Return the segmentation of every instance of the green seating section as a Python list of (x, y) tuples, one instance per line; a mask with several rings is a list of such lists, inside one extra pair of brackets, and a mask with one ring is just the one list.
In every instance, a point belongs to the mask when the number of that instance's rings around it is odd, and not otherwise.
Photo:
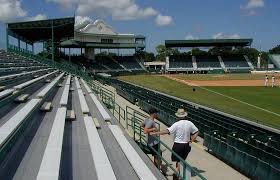
[(223, 56), (222, 58), (224, 62), (226, 68), (231, 69), (239, 69), (241, 68), (250, 69), (249, 65), (244, 56), (240, 55), (241, 56)]
[(169, 68), (194, 68), (193, 65), (192, 60), (192, 56), (175, 55), (171, 55), (169, 61)]
[[(254, 179), (263, 179), (278, 180), (280, 177), (280, 158), (275, 156), (271, 159), (270, 163), (266, 157), (266, 152), (260, 149), (258, 154), (252, 152), (250, 148), (244, 146), (243, 149), (238, 147), (237, 143), (232, 143), (235, 141), (241, 141), (233, 137), (227, 142), (212, 135), (204, 133), (204, 144), (208, 149), (213, 154), (234, 167), (248, 176)], [(243, 145), (245, 144), (247, 143), (243, 143)]]
[(217, 56), (196, 56), (197, 67), (200, 68), (222, 68), (218, 58)]

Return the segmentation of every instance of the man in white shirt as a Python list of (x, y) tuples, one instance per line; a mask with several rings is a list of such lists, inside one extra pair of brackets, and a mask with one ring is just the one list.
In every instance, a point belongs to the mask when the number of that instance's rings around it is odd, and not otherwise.
[(269, 82), (268, 75), (266, 75), (265, 78), (265, 87), (269, 86), (268, 85), (268, 80)]
[[(179, 121), (174, 123), (173, 125), (165, 130), (157, 132), (153, 132), (149, 134), (153, 135), (157, 135), (174, 134), (174, 143), (172, 149), (175, 153), (179, 155), (185, 161), (188, 155), (191, 150), (191, 148), (190, 144), (195, 140), (198, 135), (198, 128), (191, 122), (187, 120), (188, 113), (183, 109), (178, 109), (176, 113), (175, 114), (179, 119)], [(180, 162), (179, 158), (172, 153), (172, 154), (171, 158), (173, 162), (176, 162), (176, 168), (179, 173), (180, 173)]]
[(274, 88), (275, 84), (275, 76), (273, 74), (272, 79), (272, 88)]

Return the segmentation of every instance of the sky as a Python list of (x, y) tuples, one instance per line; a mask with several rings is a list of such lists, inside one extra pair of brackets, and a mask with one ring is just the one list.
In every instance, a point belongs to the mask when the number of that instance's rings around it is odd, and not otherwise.
[(252, 46), (260, 50), (266, 51), (280, 44), (280, 25), (279, 21), (280, 11), (280, 0), (0, 0), (0, 48), (5, 48), (5, 23), (9, 22), (35, 20), (39, 20), (51, 18), (67, 17), (76, 15), (79, 21), (86, 19), (102, 19), (114, 28), (118, 33), (127, 33), (140, 34), (146, 36), (146, 47), (147, 51), (155, 52), (155, 47), (159, 44), (164, 44), (164, 40), (177, 39), (191, 39), (246, 38), (253, 38), (254, 41)]

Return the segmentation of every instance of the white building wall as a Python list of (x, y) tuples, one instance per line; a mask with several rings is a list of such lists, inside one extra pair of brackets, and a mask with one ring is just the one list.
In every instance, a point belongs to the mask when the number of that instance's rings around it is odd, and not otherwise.
[(75, 40), (83, 42), (92, 42), (101, 43), (101, 39), (113, 39), (113, 43), (135, 43), (135, 38), (133, 37), (113, 37), (107, 36), (109, 37), (103, 36), (91, 36), (79, 35), (75, 35)]

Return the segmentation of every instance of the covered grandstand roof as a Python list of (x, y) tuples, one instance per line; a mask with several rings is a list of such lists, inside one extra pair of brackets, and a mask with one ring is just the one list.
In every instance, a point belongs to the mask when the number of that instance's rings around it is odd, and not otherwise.
[(59, 45), (60, 47), (69, 48), (85, 48), (89, 47), (94, 48), (104, 48), (119, 49), (136, 48), (145, 48), (145, 46), (144, 44), (130, 43), (111, 43), (87, 42), (83, 42), (72, 39), (71, 40), (67, 40), (60, 43)]
[(198, 40), (166, 40), (165, 42), (165, 46), (168, 47), (172, 48), (173, 47), (203, 47), (222, 46), (249, 46), (252, 44), (253, 40), (254, 39), (200, 39)]
[(68, 18), (50, 19), (46, 20), (32, 21), (9, 23), (7, 25), (9, 35), (15, 36), (19, 38), (22, 38), (30, 42), (36, 42), (41, 41), (48, 40), (52, 38), (52, 27), (54, 31), (54, 39), (60, 39), (68, 37), (74, 37), (74, 29), (75, 19), (74, 17), (70, 17)]

